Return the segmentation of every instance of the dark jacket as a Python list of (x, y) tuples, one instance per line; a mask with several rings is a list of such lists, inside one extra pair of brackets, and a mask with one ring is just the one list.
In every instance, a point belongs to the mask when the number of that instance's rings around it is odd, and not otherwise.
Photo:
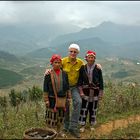
[[(43, 91), (48, 93), (48, 95), (50, 103), (50, 107), (53, 108), (55, 104), (55, 96), (52, 85), (51, 78), (50, 74), (46, 75), (45, 74), (44, 80)], [(68, 74), (67, 76), (66, 72), (62, 71), (62, 77), (63, 89), (57, 93), (57, 96), (60, 97), (65, 97), (66, 95), (66, 93), (69, 89)]]
[[(103, 90), (104, 86), (103, 88), (103, 83), (102, 70), (97, 68), (97, 65), (95, 65), (95, 69), (94, 67), (92, 77), (92, 82), (94, 86), (94, 87), (98, 87), (99, 88), (98, 93), (99, 91), (99, 90)], [(89, 82), (87, 74), (87, 64), (83, 66), (81, 66), (79, 76), (78, 82), (78, 86), (81, 86), (86, 85), (93, 86), (89, 84)], [(85, 92), (83, 93), (89, 94), (89, 90), (85, 89), (87, 90), (82, 90)]]
[[(47, 96), (54, 96), (55, 98), (55, 96), (52, 85), (50, 73), (48, 76), (47, 74), (44, 78), (44, 87), (43, 85), (44, 92), (48, 92), (49, 95)], [(67, 76), (66, 72), (62, 71), (62, 75), (63, 87), (62, 92), (61, 90), (58, 94), (58, 97), (62, 97), (66, 95), (66, 91), (69, 90), (69, 89), (68, 74)]]

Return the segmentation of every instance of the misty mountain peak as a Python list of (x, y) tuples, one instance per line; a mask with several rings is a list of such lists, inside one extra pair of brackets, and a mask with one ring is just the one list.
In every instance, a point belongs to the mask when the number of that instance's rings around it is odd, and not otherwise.
[(105, 21), (100, 24), (98, 25), (101, 26), (105, 26), (105, 27), (109, 26), (116, 25), (116, 24), (110, 21)]

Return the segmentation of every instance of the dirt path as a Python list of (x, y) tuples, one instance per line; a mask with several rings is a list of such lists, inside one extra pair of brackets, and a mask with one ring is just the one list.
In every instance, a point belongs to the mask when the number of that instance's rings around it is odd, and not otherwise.
[(127, 128), (129, 124), (130, 125), (131, 124), (140, 122), (140, 115), (134, 115), (136, 116), (131, 116), (125, 119), (115, 120), (114, 121), (110, 121), (107, 123), (101, 125), (95, 129), (94, 133), (89, 131), (90, 130), (86, 130), (85, 133), (83, 133), (81, 134), (82, 138), (93, 138), (94, 134), (95, 134), (98, 139), (98, 136), (102, 135), (106, 135), (110, 133), (111, 133), (111, 131), (121, 128)]
[[(94, 129), (96, 130), (92, 131), (88, 130), (90, 129), (86, 129), (84, 133), (81, 133), (81, 139), (84, 139), (97, 138), (102, 135), (107, 135), (113, 131), (114, 130), (121, 128), (127, 128), (129, 124), (130, 125), (131, 124), (140, 122), (140, 115), (134, 115), (136, 116), (131, 116), (125, 119), (121, 119), (112, 121), (110, 121), (107, 123), (101, 125)], [(64, 139), (73, 139), (75, 138), (70, 135), (67, 135), (67, 138)], [(57, 138), (59, 138), (58, 136)]]

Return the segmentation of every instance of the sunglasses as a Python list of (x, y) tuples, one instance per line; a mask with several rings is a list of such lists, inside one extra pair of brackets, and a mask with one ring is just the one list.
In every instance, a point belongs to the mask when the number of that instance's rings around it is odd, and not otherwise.
[(76, 55), (77, 51), (70, 51), (70, 53), (75, 53)]

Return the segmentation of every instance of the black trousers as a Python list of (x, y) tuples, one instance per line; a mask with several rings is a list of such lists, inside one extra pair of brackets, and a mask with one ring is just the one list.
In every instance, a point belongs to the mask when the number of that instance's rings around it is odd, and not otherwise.
[(87, 117), (89, 112), (89, 121), (90, 125), (94, 125), (96, 122), (96, 115), (98, 104), (98, 97), (96, 96), (94, 96), (93, 102), (88, 102), (88, 100), (82, 99), (82, 108), (81, 109), (79, 121), (80, 125), (84, 126), (85, 124), (86, 126)]

